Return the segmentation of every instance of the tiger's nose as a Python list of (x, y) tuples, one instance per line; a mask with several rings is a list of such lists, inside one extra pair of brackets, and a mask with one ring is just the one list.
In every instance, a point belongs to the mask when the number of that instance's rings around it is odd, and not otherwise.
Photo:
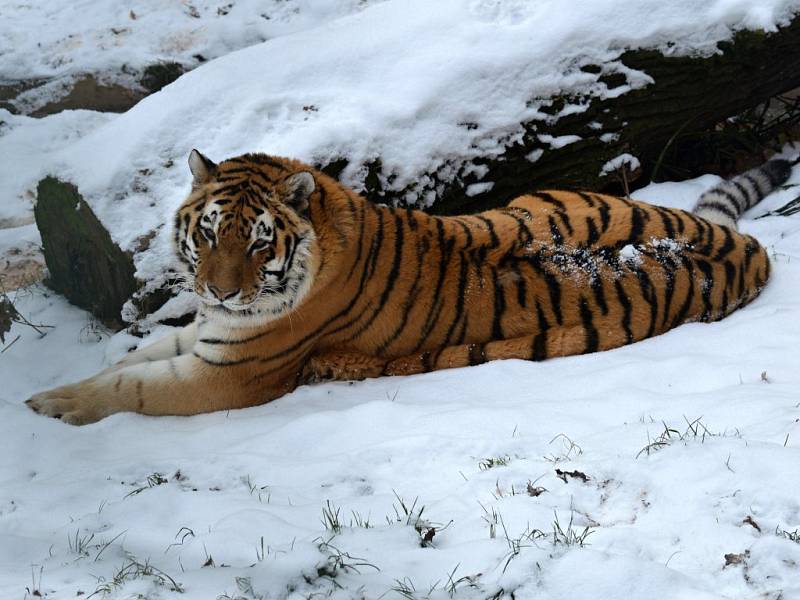
[(235, 296), (240, 292), (240, 288), (232, 289), (226, 289), (220, 288), (211, 284), (207, 284), (208, 289), (218, 300), (223, 301), (231, 298)]

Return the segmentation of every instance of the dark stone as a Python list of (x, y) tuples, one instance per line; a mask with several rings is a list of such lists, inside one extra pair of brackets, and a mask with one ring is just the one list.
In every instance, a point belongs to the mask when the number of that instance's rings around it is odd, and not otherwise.
[(38, 197), (34, 212), (37, 225), (41, 235), (44, 255), (49, 274), (46, 284), (54, 290), (64, 295), (74, 304), (89, 311), (108, 326), (117, 329), (123, 326), (120, 314), (123, 305), (132, 295), (138, 286), (134, 274), (135, 270), (131, 256), (120, 249), (83, 199), (75, 186), (48, 176), (39, 182), (37, 190)]
[(150, 93), (154, 93), (176, 80), (185, 72), (184, 66), (175, 62), (167, 62), (165, 63), (159, 63), (151, 65), (145, 68), (142, 78), (140, 80), (140, 84)]

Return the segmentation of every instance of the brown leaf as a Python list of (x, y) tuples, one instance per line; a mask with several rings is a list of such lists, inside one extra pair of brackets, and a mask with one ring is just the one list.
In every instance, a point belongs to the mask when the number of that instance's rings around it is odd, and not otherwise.
[(749, 556), (751, 554), (747, 550), (743, 553), (738, 554), (734, 553), (724, 554), (725, 564), (723, 568), (731, 565), (735, 565), (744, 564)]
[(762, 531), (760, 526), (754, 521), (753, 517), (748, 515), (743, 521), (743, 524), (748, 524), (752, 526), (754, 528), (760, 533)]
[(547, 491), (546, 488), (539, 486), (534, 486), (532, 482), (529, 481), (526, 486), (526, 490), (529, 496), (536, 497)]

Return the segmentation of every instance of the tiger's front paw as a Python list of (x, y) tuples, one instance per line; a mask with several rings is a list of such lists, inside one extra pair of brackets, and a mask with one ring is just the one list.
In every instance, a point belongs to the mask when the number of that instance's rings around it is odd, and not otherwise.
[(107, 409), (95, 397), (88, 386), (78, 384), (65, 386), (37, 394), (25, 402), (36, 413), (56, 418), (73, 425), (82, 425), (98, 421), (109, 414)]

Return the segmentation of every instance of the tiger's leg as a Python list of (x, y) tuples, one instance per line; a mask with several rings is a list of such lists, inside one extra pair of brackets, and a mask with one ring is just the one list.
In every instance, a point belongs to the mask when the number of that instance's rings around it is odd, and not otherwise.
[(505, 359), (542, 360), (553, 357), (574, 355), (614, 348), (629, 342), (624, 332), (618, 328), (608, 328), (602, 340), (598, 339), (597, 331), (581, 325), (569, 327), (553, 327), (537, 334), (502, 340), (452, 346), (392, 359), (388, 359), (343, 352), (330, 352), (317, 355), (309, 362), (309, 366), (317, 376), (339, 379), (361, 379), (386, 375), (409, 375), (444, 369), (477, 365), (493, 360)]
[(151, 415), (187, 415), (256, 405), (270, 400), (293, 390), (295, 377), (281, 377), (267, 383), (261, 382), (256, 386), (251, 384), (251, 373), (248, 365), (214, 365), (191, 354), (185, 354), (174, 358), (136, 364), (100, 374), (75, 384), (64, 386), (35, 395), (26, 404), (35, 411), (76, 425), (94, 422), (116, 412), (131, 411)]
[(311, 383), (329, 380), (359, 380), (367, 378), (380, 376), (387, 364), (388, 360), (384, 358), (373, 357), (358, 353), (348, 352), (328, 351), (312, 356), (305, 365), (302, 377), (302, 383)]
[(185, 354), (191, 353), (197, 339), (197, 326), (195, 321), (185, 327), (171, 333), (153, 343), (129, 353), (119, 361), (106, 369), (103, 373), (109, 373), (137, 364), (168, 359)]

